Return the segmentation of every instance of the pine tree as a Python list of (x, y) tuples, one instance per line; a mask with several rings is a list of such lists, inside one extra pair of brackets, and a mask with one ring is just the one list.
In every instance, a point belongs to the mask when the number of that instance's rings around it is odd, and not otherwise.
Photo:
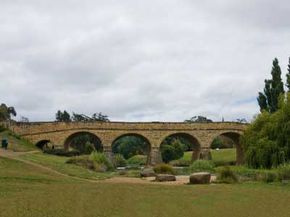
[(288, 87), (288, 91), (290, 94), (290, 59), (289, 57), (288, 71), (287, 76), (286, 74), (287, 81), (286, 82), (286, 86)]
[(271, 113), (277, 111), (278, 107), (279, 96), (284, 93), (283, 80), (282, 82), (281, 73), (281, 69), (277, 58), (276, 57), (273, 61), (273, 65), (271, 73), (272, 77), (272, 79), (267, 80), (266, 78), (265, 83), (264, 93), (260, 92), (259, 91), (259, 95), (257, 99), (259, 104), (260, 108), (261, 111), (265, 110)]

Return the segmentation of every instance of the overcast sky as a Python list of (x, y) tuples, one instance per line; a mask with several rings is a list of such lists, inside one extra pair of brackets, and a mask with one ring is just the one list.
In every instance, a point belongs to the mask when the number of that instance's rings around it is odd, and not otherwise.
[(290, 49), (290, 0), (124, 0), (12, 0), (0, 0), (0, 101), (16, 108), (18, 115), (28, 117), (30, 121), (53, 120), (58, 109), (88, 114), (102, 112), (108, 115), (111, 120), (126, 121), (181, 121), (196, 115), (203, 115), (217, 121), (223, 118), (230, 121), (239, 118), (251, 119), (259, 110), (256, 100), (257, 92), (263, 89), (265, 78), (269, 77), (273, 58), (278, 58), (285, 77)]

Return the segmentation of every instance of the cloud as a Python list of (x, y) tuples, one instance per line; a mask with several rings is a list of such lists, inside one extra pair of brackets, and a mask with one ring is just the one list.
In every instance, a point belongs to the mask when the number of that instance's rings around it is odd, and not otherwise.
[(112, 120), (143, 121), (182, 121), (196, 115), (204, 115), (215, 120), (243, 118), (251, 119), (259, 110), (255, 98), (257, 94), (263, 87), (263, 80), (270, 76), (271, 62), (274, 57), (278, 57), (285, 74), (290, 47), (289, 41), (290, 7), (286, 0), (278, 2), (257, 0), (235, 1), (226, 0), (210, 1), (169, 0), (157, 1), (126, 0), (121, 2), (113, 0), (55, 1), (14, 1), (0, 0), (0, 100), (8, 104), (15, 106), (19, 114), (27, 117), (31, 120), (53, 120), (56, 110), (61, 109), (89, 114), (100, 111), (109, 115)]

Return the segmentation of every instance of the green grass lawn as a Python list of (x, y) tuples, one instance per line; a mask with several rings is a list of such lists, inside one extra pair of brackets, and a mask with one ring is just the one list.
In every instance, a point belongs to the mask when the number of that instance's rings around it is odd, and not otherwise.
[[(234, 148), (232, 149), (224, 149), (216, 150), (212, 149), (211, 151), (212, 157), (212, 161), (215, 163), (219, 164), (223, 163), (227, 163), (236, 161), (236, 149)], [(190, 161), (192, 156), (192, 152), (185, 152), (183, 157), (182, 159)]]
[(11, 160), (0, 158), (0, 217), (37, 217), (41, 216), (66, 217), (181, 217), (194, 216), (209, 217), (289, 217), (290, 209), (289, 203), (290, 199), (290, 185), (252, 183), (228, 185), (198, 185), (192, 186), (188, 185), (174, 186), (139, 184), (97, 183), (90, 183), (83, 181), (78, 181), (68, 178), (59, 176), (38, 168)]
[(108, 178), (114, 175), (114, 173), (110, 172), (102, 173), (98, 173), (76, 165), (72, 164), (66, 164), (65, 162), (69, 159), (68, 157), (64, 157), (46, 154), (40, 153), (34, 153), (32, 154), (27, 154), (20, 156), (20, 158), (26, 160), (45, 166), (53, 169), (59, 172), (72, 176), (89, 179), (93, 179), (96, 180)]

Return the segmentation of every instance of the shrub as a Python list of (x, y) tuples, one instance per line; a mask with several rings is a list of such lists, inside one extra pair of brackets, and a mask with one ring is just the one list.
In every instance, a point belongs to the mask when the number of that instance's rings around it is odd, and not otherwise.
[(128, 164), (127, 163), (124, 157), (120, 154), (115, 154), (113, 159), (113, 163), (115, 167), (124, 167)]
[(77, 156), (80, 154), (79, 151), (75, 150), (68, 151), (64, 149), (44, 149), (43, 152), (47, 154), (55, 155), (60, 156), (70, 157)]
[(179, 140), (175, 139), (171, 144), (167, 144), (167, 143), (161, 145), (161, 152), (162, 158), (165, 163), (167, 163), (173, 160), (179, 159), (179, 158), (183, 157), (184, 153), (184, 146)]
[(216, 167), (223, 166), (231, 166), (236, 165), (236, 161), (232, 161), (220, 160), (214, 160), (212, 161)]
[(89, 155), (89, 159), (97, 163), (97, 164), (101, 166), (105, 166), (106, 168), (106, 170), (112, 170), (113, 168), (112, 164), (111, 163), (107, 157), (106, 157), (104, 153), (100, 153), (95, 151), (93, 152)]
[(85, 145), (84, 150), (84, 154), (90, 154), (94, 151), (96, 150), (94, 145), (92, 143), (88, 142), (86, 142)]
[(278, 167), (278, 178), (280, 181), (285, 180), (290, 180), (290, 164), (285, 164)]
[(214, 166), (210, 161), (204, 160), (197, 160), (195, 161), (191, 164), (189, 168), (190, 172), (214, 172)]
[(229, 168), (231, 167), (223, 167), (219, 170), (218, 171), (217, 180), (222, 183), (234, 183), (238, 182), (238, 178), (236, 174)]
[[(243, 179), (248, 180), (256, 180), (258, 175), (261, 173), (261, 170), (252, 169), (244, 166), (235, 166), (230, 169), (233, 171), (234, 171), (234, 173)], [(221, 167), (221, 168), (217, 168), (217, 170), (221, 169), (222, 168), (224, 167)]]
[(136, 155), (132, 157), (127, 160), (127, 164), (129, 165), (138, 166), (146, 165), (147, 163), (147, 156), (143, 155)]
[(107, 166), (103, 164), (99, 164), (96, 162), (88, 158), (90, 157), (86, 156), (79, 156), (77, 157), (73, 157), (67, 160), (66, 163), (71, 164), (75, 164), (75, 165), (84, 167), (84, 168), (92, 170), (98, 172), (105, 172), (109, 169), (108, 168)]
[(189, 166), (191, 162), (189, 160), (181, 159), (177, 159), (179, 160), (170, 161), (170, 163), (169, 164), (173, 166), (181, 167), (185, 167)]
[(0, 125), (0, 132), (4, 132), (6, 130), (4, 126)]
[(94, 161), (88, 159), (88, 157), (83, 157), (83, 156), (81, 157), (73, 157), (67, 160), (66, 163), (70, 164), (74, 164), (91, 170), (95, 170), (96, 168)]
[(268, 183), (269, 183), (273, 182), (277, 180), (277, 173), (273, 171), (263, 171), (265, 172), (260, 172), (262, 173), (257, 174), (257, 178), (255, 178), (259, 181), (262, 181)]
[(160, 174), (174, 174), (174, 171), (171, 165), (165, 164), (157, 164), (159, 165), (155, 165), (153, 169), (155, 173)]

